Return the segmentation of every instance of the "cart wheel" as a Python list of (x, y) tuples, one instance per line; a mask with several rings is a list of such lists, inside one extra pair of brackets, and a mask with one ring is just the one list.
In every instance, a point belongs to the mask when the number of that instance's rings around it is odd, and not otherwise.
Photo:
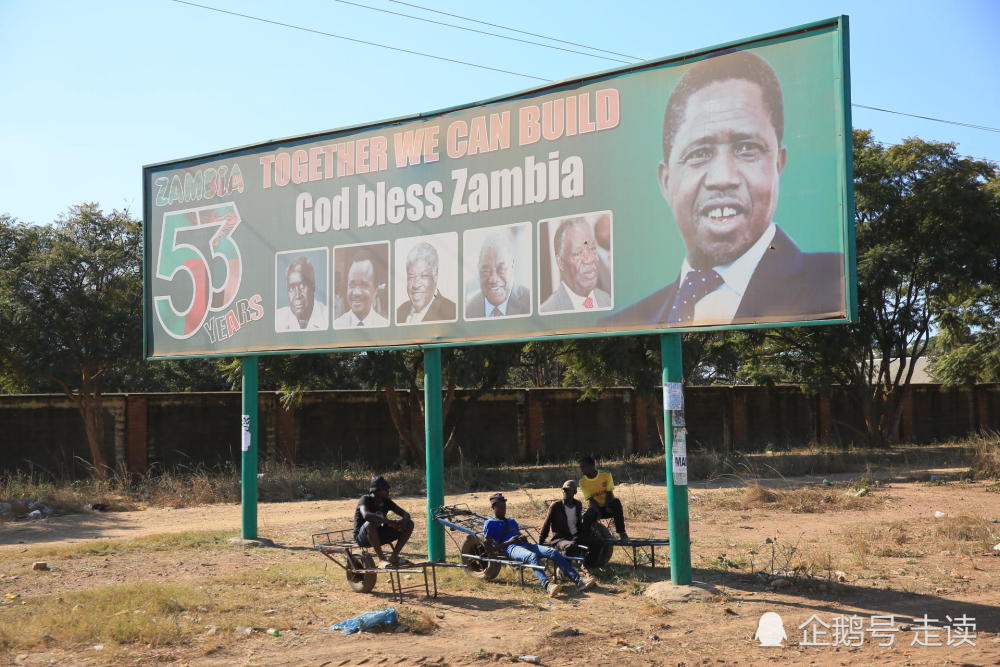
[[(349, 570), (346, 573), (347, 580), (353, 591), (361, 593), (368, 593), (372, 591), (376, 583), (377, 577), (376, 573), (355, 573)], [(372, 556), (366, 554), (360, 555), (351, 553), (348, 557), (351, 569), (373, 569), (375, 566)]]
[(610, 531), (606, 526), (596, 521), (592, 526), (591, 533), (598, 540), (599, 544), (589, 550), (584, 562), (587, 567), (591, 568), (604, 566), (611, 560), (615, 546), (607, 541), (613, 539)]
[[(501, 567), (501, 563), (491, 562), (485, 562), (474, 559), (469, 559), (463, 558), (462, 563), (469, 574), (479, 579), (489, 581), (495, 578), (499, 573)], [(479, 557), (490, 557), (483, 539), (476, 535), (468, 535), (461, 546), (460, 550), (462, 554), (473, 555)]]

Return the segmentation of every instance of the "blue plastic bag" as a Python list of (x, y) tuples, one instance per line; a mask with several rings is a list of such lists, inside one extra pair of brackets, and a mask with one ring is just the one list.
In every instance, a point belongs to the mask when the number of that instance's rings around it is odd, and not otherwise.
[(328, 630), (342, 630), (342, 634), (352, 634), (360, 631), (364, 631), (382, 625), (387, 625), (392, 626), (398, 624), (398, 616), (394, 607), (366, 612), (356, 617), (339, 622), (329, 627)]

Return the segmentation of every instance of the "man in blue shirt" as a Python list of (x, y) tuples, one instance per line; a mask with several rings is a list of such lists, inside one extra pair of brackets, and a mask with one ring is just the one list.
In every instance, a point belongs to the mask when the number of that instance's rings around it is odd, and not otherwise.
[[(497, 548), (509, 558), (533, 565), (541, 565), (541, 557), (553, 560), (559, 569), (581, 590), (588, 590), (596, 584), (593, 577), (581, 577), (569, 561), (557, 549), (528, 542), (515, 519), (506, 517), (506, 499), (500, 492), (490, 496), (490, 503), (496, 518), (487, 520), (484, 525), (484, 534), (489, 545)], [(562, 585), (551, 582), (543, 569), (531, 569), (539, 582), (552, 598), (562, 591)]]

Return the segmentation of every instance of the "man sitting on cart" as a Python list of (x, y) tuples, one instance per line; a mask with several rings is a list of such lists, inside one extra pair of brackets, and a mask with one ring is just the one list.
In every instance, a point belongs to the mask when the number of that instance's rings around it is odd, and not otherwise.
[(584, 500), (588, 502), (588, 507), (583, 517), (583, 532), (587, 535), (591, 534), (591, 528), (596, 521), (601, 518), (612, 518), (618, 538), (623, 541), (628, 540), (628, 536), (625, 529), (622, 502), (613, 495), (614, 483), (613, 478), (610, 472), (599, 472), (594, 458), (590, 456), (583, 456), (579, 462), (583, 476), (579, 482), (579, 487), (582, 491)]
[[(486, 520), (484, 527), (484, 534), (489, 545), (499, 549), (510, 559), (537, 566), (541, 565), (541, 558), (549, 558), (581, 590), (588, 590), (594, 586), (595, 580), (591, 577), (582, 577), (558, 549), (528, 542), (515, 519), (506, 517), (506, 499), (500, 492), (490, 496), (490, 503), (496, 518)], [(532, 568), (533, 572), (541, 585), (552, 598), (562, 591), (562, 585), (550, 581), (544, 570)]]
[[(553, 547), (570, 556), (580, 556), (588, 553), (592, 547), (598, 547), (598, 541), (591, 535), (583, 531), (583, 505), (575, 496), (577, 489), (577, 481), (568, 479), (562, 486), (563, 498), (551, 504), (546, 518), (539, 532), (539, 542)], [(550, 530), (553, 538), (548, 541)]]
[[(370, 547), (374, 550), (379, 561), (378, 566), (384, 568), (410, 564), (398, 556), (413, 532), (414, 525), (409, 513), (397, 505), (389, 496), (390, 484), (381, 476), (376, 476), (371, 480), (370, 491), (359, 499), (355, 514), (355, 534), (357, 542), (361, 547)], [(387, 558), (383, 552), (383, 546), (389, 544), (393, 548), (391, 553)], [(390, 511), (402, 518), (398, 520), (389, 520), (387, 515)]]

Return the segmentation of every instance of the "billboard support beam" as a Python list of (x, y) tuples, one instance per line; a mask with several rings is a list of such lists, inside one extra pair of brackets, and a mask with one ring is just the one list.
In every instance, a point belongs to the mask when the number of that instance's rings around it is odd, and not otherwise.
[[(671, 333), (660, 336), (662, 381), (664, 389), (664, 436), (668, 518), (671, 580), (674, 584), (686, 585), (691, 583), (692, 579), (689, 528), (689, 516), (686, 453), (686, 434), (675, 440), (674, 412), (684, 415), (679, 406), (680, 396), (674, 399), (669, 398), (671, 385), (676, 386), (683, 381), (681, 334)], [(678, 471), (677, 456), (683, 456), (683, 472)], [(678, 429), (684, 428), (678, 424)]]
[(424, 349), (424, 394), (426, 483), (427, 505), (428, 561), (443, 561), (445, 557), (444, 550), (444, 531), (442, 526), (433, 519), (433, 511), (444, 504), (443, 463), (443, 440), (441, 354), (440, 348)]
[(242, 539), (252, 540), (257, 538), (257, 508), (258, 492), (257, 481), (258, 459), (258, 425), (259, 421), (258, 396), (258, 357), (252, 356), (242, 359), (242, 408), (241, 431), (241, 493)]

